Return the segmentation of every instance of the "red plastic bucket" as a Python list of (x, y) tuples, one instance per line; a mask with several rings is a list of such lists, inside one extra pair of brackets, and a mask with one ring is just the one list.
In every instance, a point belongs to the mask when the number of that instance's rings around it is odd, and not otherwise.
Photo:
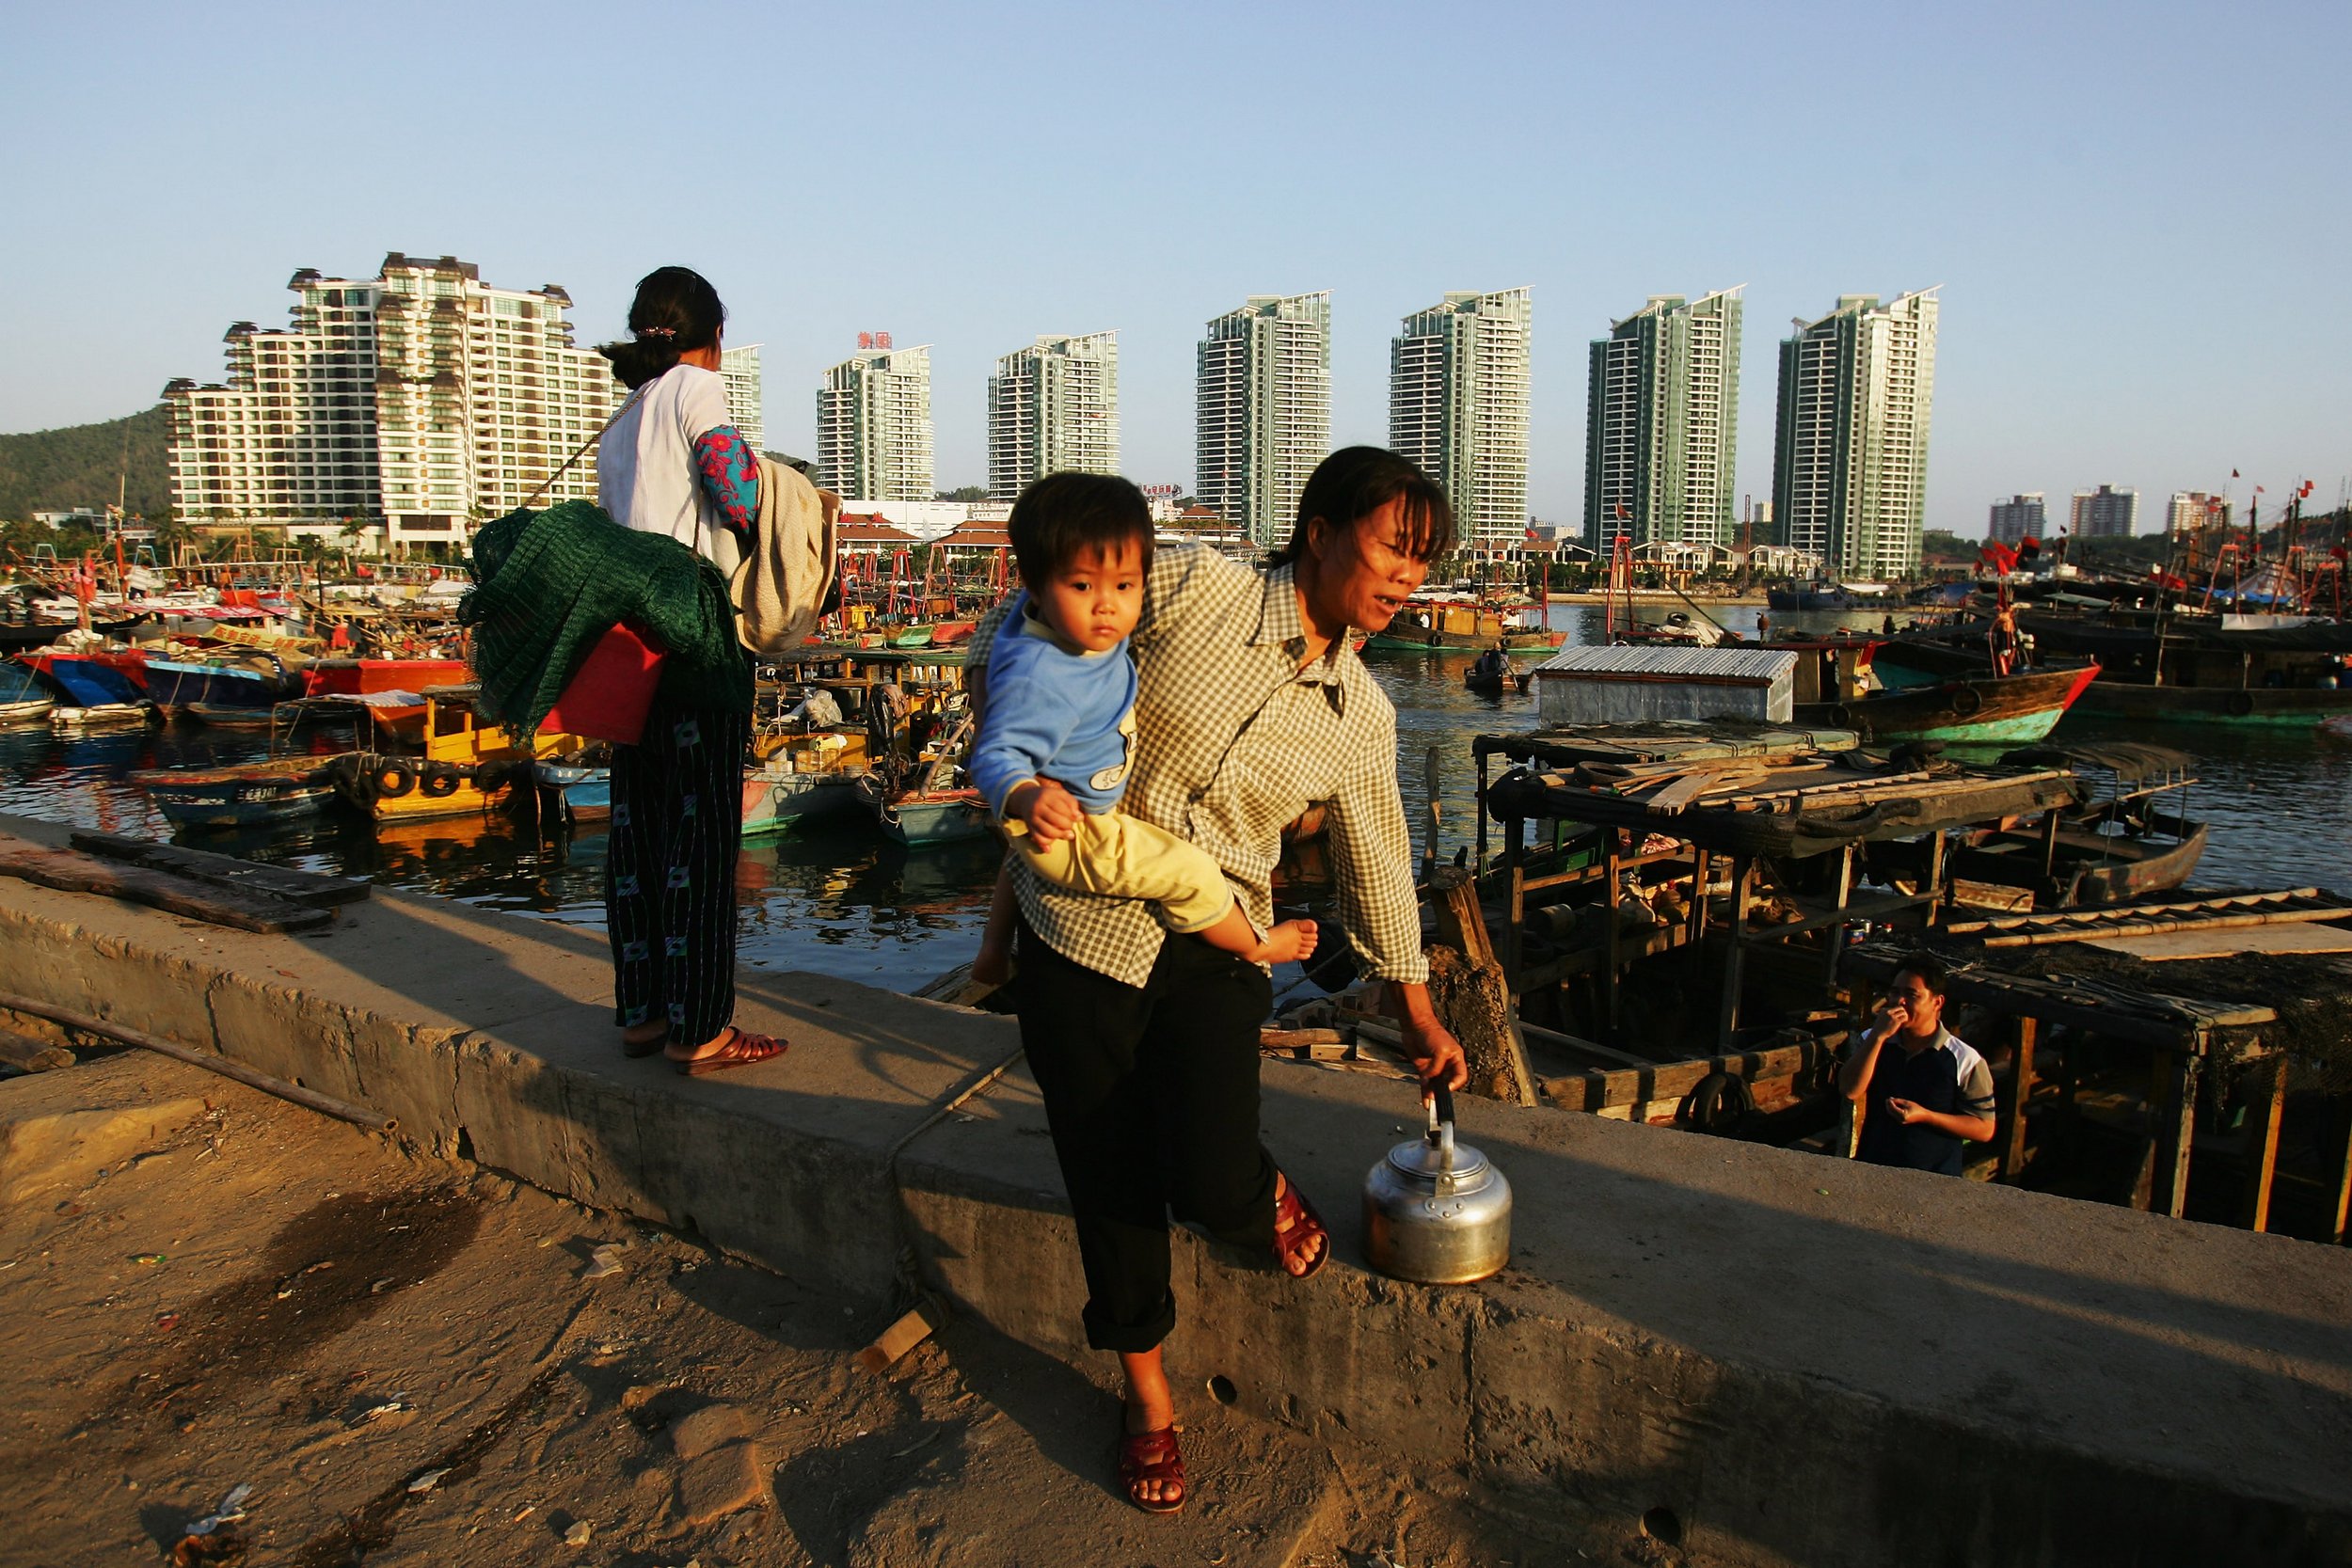
[(567, 733), (621, 744), (638, 745), (658, 685), (662, 656), (627, 624), (617, 624), (601, 638), (559, 697), (541, 727), (543, 731)]

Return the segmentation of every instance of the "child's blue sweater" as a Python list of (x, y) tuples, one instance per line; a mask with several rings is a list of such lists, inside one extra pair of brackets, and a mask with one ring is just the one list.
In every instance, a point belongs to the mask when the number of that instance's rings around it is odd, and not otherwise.
[(1009, 791), (1029, 779), (1051, 779), (1065, 786), (1089, 814), (1115, 810), (1123, 793), (1131, 752), (1131, 714), (1138, 686), (1126, 641), (1102, 653), (1068, 652), (1032, 613), (1025, 594), (1017, 597), (992, 648), (986, 677), (983, 721), (969, 762), (971, 776), (991, 808), (1001, 816)]

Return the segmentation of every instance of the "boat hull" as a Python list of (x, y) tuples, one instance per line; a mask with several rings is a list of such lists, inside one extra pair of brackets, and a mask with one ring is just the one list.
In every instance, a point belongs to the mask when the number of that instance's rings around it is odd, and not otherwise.
[(2034, 672), (1882, 692), (1853, 703), (1797, 705), (1792, 716), (1796, 722), (1854, 730), (1869, 741), (1931, 740), (1980, 744), (2028, 742), (2047, 737), (2061, 717), (2094, 686), (2099, 671), (2094, 667)]
[(741, 834), (748, 838), (785, 832), (858, 816), (861, 805), (856, 774), (799, 774), (761, 770), (745, 775)]
[(259, 826), (318, 816), (336, 797), (335, 785), (315, 762), (308, 760), (196, 770), (153, 770), (130, 774), (131, 782), (145, 790), (164, 816), (176, 825), (225, 828)]
[(1400, 633), (1385, 631), (1374, 634), (1363, 643), (1365, 652), (1475, 652), (1492, 648), (1499, 638), (1507, 650), (1555, 648), (1565, 643), (1565, 632), (1534, 630), (1480, 635), (1457, 635), (1440, 631), (1413, 631)]
[(2234, 724), (2245, 727), (2312, 730), (2340, 716), (2352, 716), (2352, 688), (2218, 688), (2150, 685), (2117, 681), (2109, 677), (2095, 683), (2076, 707), (2086, 717), (2153, 722)]

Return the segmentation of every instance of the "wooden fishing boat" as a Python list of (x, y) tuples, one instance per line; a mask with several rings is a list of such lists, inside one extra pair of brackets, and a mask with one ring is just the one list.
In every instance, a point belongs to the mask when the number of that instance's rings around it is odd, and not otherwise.
[(49, 714), (49, 721), (53, 729), (66, 733), (142, 728), (160, 720), (159, 711), (151, 704), (136, 702), (55, 706)]
[(326, 759), (305, 756), (200, 769), (161, 769), (132, 772), (128, 781), (147, 793), (168, 820), (178, 825), (229, 828), (256, 826), (312, 816), (323, 811), (337, 796), (336, 784), (324, 771)]
[(1431, 594), (1416, 594), (1385, 627), (1367, 638), (1366, 651), (1473, 651), (1492, 648), (1499, 642), (1508, 649), (1559, 647), (1566, 634), (1543, 628), (1531, 607), (1508, 608), (1491, 601), (1455, 593)]
[(580, 752), (592, 743), (583, 736), (541, 730), (525, 745), (514, 741), (501, 727), (481, 723), (472, 706), (475, 689), (470, 686), (430, 687), (421, 694), (427, 706), (422, 757), (355, 752), (336, 760), (331, 771), (345, 799), (379, 822), (485, 813), (513, 805), (534, 785), (533, 764), (540, 759)]
[[(746, 839), (858, 817), (864, 808), (857, 785), (867, 774), (863, 735), (829, 735), (787, 738), (804, 743), (768, 752), (745, 772), (741, 833)], [(829, 738), (842, 743), (833, 748), (815, 743)], [(787, 737), (755, 737), (755, 750), (764, 740)]]
[(1988, 673), (1922, 685), (1885, 688), (1834, 702), (1798, 703), (1791, 712), (1795, 723), (1853, 730), (1868, 741), (1937, 740), (1978, 744), (2042, 740), (2100, 674), (2097, 666), (2085, 663), (2038, 669), (2000, 677)]
[(145, 680), (148, 696), (168, 712), (177, 713), (201, 705), (215, 710), (239, 707), (258, 710), (265, 716), (274, 704), (298, 694), (302, 684), (270, 655), (252, 655), (253, 663), (232, 663), (224, 661), (146, 658)]
[(984, 836), (991, 831), (989, 809), (976, 787), (940, 788), (914, 787), (893, 790), (883, 784), (880, 774), (869, 773), (860, 781), (856, 792), (886, 836), (913, 848), (965, 841)]
[(537, 788), (540, 810), (567, 824), (610, 818), (612, 812), (610, 768), (602, 765), (569, 764), (543, 759), (534, 763), (532, 776)]
[(1526, 691), (1531, 674), (1518, 663), (1494, 649), (1488, 649), (1465, 672), (1464, 682), (1466, 689), (1474, 694), (1501, 697), (1508, 690)]
[(2185, 614), (2140, 617), (2129, 622), (2034, 611), (2018, 614), (2018, 625), (2042, 646), (2096, 657), (2103, 667), (2102, 678), (2082, 697), (2081, 711), (2094, 717), (2149, 722), (2196, 722), (2309, 730), (2338, 715), (2352, 715), (2352, 625), (2316, 621), (2287, 625), (2230, 625), (2234, 618)]
[(14, 725), (46, 721), (56, 705), (54, 699), (46, 696), (0, 702), (0, 726)]
[(0, 726), (45, 721), (56, 705), (55, 695), (40, 675), (30, 669), (11, 662), (0, 661)]

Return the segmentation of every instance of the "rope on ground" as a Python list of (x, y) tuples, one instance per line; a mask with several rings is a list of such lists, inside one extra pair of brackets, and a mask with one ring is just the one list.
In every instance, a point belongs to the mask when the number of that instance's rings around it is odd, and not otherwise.
[(932, 1107), (931, 1112), (893, 1144), (885, 1155), (895, 1218), (899, 1230), (901, 1244), (898, 1258), (896, 1283), (899, 1306), (937, 1304), (944, 1308), (944, 1302), (922, 1280), (914, 1221), (905, 1193), (898, 1158), (915, 1140), (993, 1086), (1022, 1057), (1025, 1049), (1018, 1046), (999, 1061), (973, 1075), (957, 1090)]

